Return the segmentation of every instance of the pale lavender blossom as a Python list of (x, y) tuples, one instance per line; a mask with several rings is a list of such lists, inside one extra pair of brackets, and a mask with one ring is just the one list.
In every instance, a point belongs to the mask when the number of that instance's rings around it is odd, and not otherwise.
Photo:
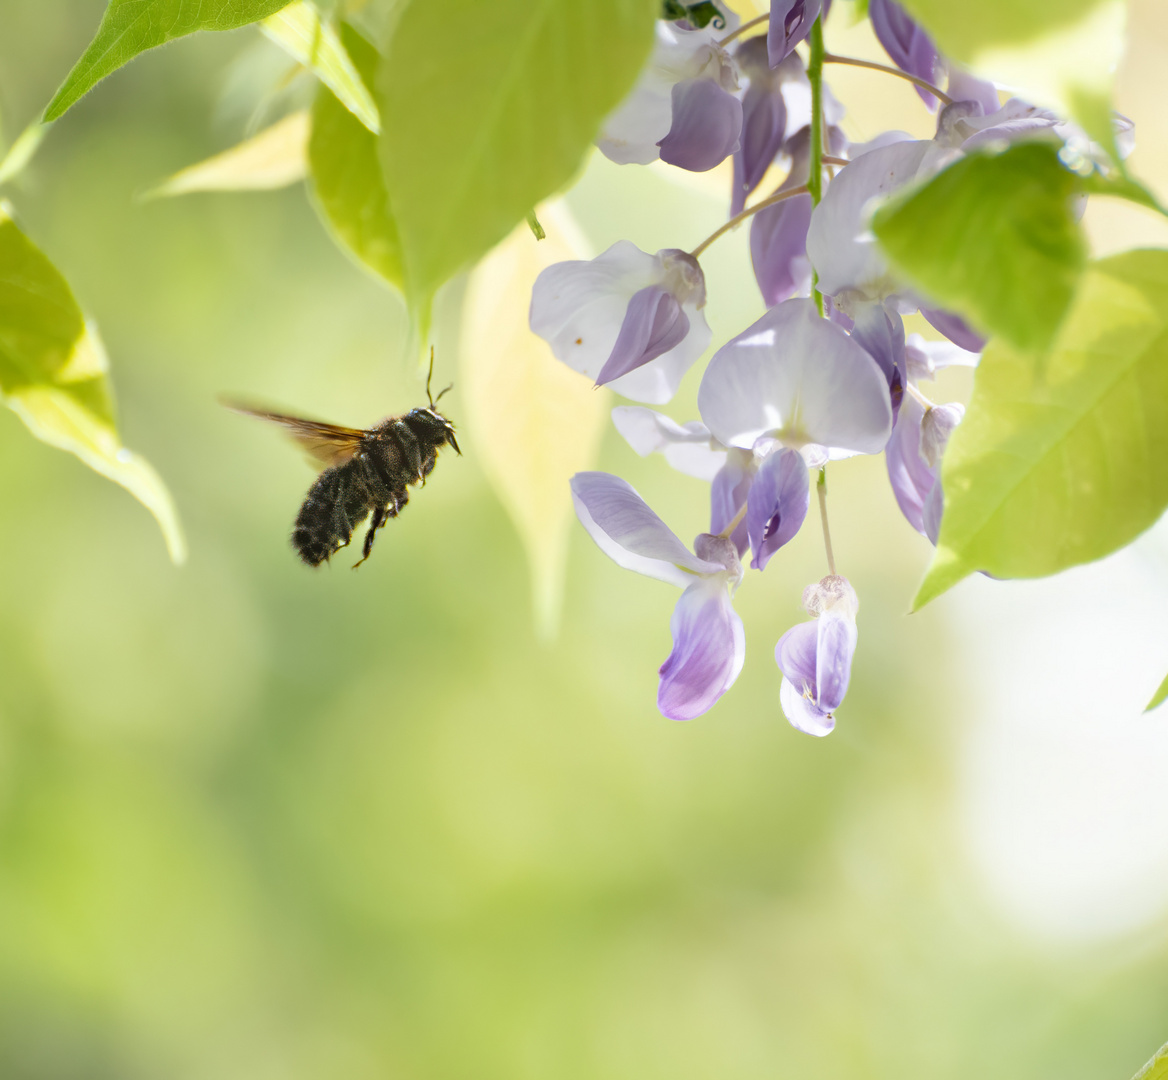
[(704, 422), (723, 445), (753, 450), (759, 439), (770, 439), (802, 452), (809, 464), (857, 453), (878, 453), (884, 448), (892, 429), (891, 404), (886, 380), (874, 359), (840, 327), (819, 316), (813, 301), (797, 299), (773, 306), (753, 325), (717, 351), (708, 366), (699, 389), (698, 404)]
[(723, 27), (692, 28), (677, 22), (657, 20), (655, 45), (650, 60), (633, 90), (606, 122), (596, 144), (605, 155), (618, 164), (646, 164), (659, 158), (698, 171), (713, 167), (735, 149), (741, 127), (741, 103), (733, 96), (738, 87), (736, 66), (728, 54), (717, 42), (719, 36), (739, 25), (736, 15), (724, 13)]
[(704, 277), (695, 259), (683, 251), (668, 248), (650, 256), (627, 241), (619, 241), (594, 260), (561, 262), (542, 271), (534, 283), (530, 312), (531, 331), (548, 341), (555, 356), (570, 367), (632, 399), (655, 404), (671, 399), (686, 371), (705, 350), (712, 335), (702, 312), (706, 299)]
[(680, 586), (684, 590), (669, 623), (674, 647), (659, 672), (658, 708), (668, 719), (690, 720), (708, 711), (736, 680), (745, 660), (745, 640), (742, 622), (732, 607), (731, 596), (744, 574), (731, 539), (706, 533), (698, 535), (692, 553), (623, 479), (601, 472), (577, 473), (570, 482), (577, 516), (599, 547), (621, 567)]
[(857, 642), (856, 616), (858, 605), (856, 593), (845, 577), (832, 575), (806, 588), (803, 599), (805, 609), (813, 619), (796, 625), (780, 638), (775, 649), (775, 659), (783, 675), (780, 691), (780, 701), (784, 714), (793, 727), (808, 734), (822, 737), (830, 733), (835, 727), (835, 712), (843, 701), (850, 680), (851, 666)]

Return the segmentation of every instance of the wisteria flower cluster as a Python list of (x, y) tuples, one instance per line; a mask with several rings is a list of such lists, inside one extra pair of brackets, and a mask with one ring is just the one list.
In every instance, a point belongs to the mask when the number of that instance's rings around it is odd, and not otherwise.
[[(1087, 147), (1081, 133), (1054, 114), (1017, 99), (1001, 101), (998, 89), (946, 61), (925, 32), (892, 0), (868, 0), (871, 26), (895, 66), (883, 69), (910, 79), (937, 120), (935, 137), (921, 141), (891, 130), (864, 144), (850, 143), (839, 126), (844, 111), (822, 79), (823, 64), (847, 59), (824, 54), (821, 22), (831, 0), (775, 0), (768, 17), (743, 25), (719, 7), (719, 18), (681, 18), (675, 2), (657, 25), (656, 47), (638, 85), (609, 120), (597, 145), (614, 162), (643, 164), (659, 159), (682, 170), (705, 171), (733, 158), (728, 223), (690, 253), (672, 248), (648, 255), (622, 239), (594, 260), (558, 263), (541, 273), (533, 288), (529, 323), (563, 363), (641, 405), (620, 405), (613, 424), (638, 454), (660, 453), (671, 466), (710, 483), (710, 528), (687, 547), (624, 480), (601, 472), (578, 474), (571, 483), (578, 518), (600, 548), (622, 567), (672, 583), (683, 590), (670, 622), (674, 648), (660, 669), (659, 709), (673, 720), (704, 714), (733, 684), (745, 662), (745, 636), (731, 600), (750, 570), (764, 571), (802, 527), (816, 486), (824, 528), (828, 574), (803, 592), (809, 620), (781, 632), (775, 647), (781, 709), (794, 727), (811, 735), (828, 735), (847, 690), (856, 645), (858, 598), (848, 579), (836, 572), (827, 525), (826, 464), (860, 454), (884, 454), (894, 498), (911, 526), (936, 544), (943, 508), (941, 463), (949, 437), (963, 417), (961, 404), (934, 404), (919, 385), (948, 363), (976, 364), (985, 340), (955, 313), (934, 307), (898, 276), (882, 254), (868, 226), (875, 206), (899, 189), (928, 179), (976, 148), (1030, 138)], [(710, 343), (701, 255), (727, 229), (749, 219), (753, 272), (768, 311), (712, 354), (697, 394), (700, 419), (682, 424), (646, 406), (666, 403)], [(948, 343), (906, 336), (903, 316), (919, 311)], [(786, 174), (775, 190), (747, 205), (777, 163)]]

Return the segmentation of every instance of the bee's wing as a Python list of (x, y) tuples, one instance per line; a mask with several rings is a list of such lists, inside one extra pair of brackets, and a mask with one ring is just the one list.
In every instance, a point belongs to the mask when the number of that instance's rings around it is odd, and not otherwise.
[(362, 430), (273, 412), (227, 399), (220, 399), (224, 406), (239, 413), (255, 417), (280, 425), (302, 446), (315, 461), (326, 466), (337, 466), (352, 458), (359, 448), (366, 433)]

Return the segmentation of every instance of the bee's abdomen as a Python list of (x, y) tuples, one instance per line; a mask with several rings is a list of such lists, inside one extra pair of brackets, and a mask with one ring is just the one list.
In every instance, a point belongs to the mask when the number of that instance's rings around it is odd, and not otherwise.
[(291, 538), (292, 544), (302, 559), (311, 566), (317, 566), (350, 542), (354, 529), (380, 501), (381, 492), (373, 489), (381, 487), (364, 458), (358, 457), (342, 465), (324, 470), (311, 487), (297, 516)]

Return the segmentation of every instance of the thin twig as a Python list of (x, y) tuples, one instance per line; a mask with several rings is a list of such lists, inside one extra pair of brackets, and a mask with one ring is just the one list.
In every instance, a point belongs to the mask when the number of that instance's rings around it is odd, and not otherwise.
[(744, 502), (732, 520), (718, 535), (718, 536), (727, 540), (741, 523), (747, 512), (748, 504)]
[(697, 258), (717, 239), (756, 213), (767, 207), (784, 200), (808, 192), (807, 184), (799, 187), (775, 193), (741, 212), (722, 225), (690, 252), (691, 257)]
[(861, 67), (883, 72), (911, 82), (934, 95), (945, 105), (950, 105), (954, 100), (934, 85), (923, 79), (891, 66), (857, 58), (841, 56), (825, 52), (823, 59), (824, 63), (835, 63)]
[(735, 39), (754, 27), (770, 20), (769, 12), (748, 21), (740, 26), (735, 30), (717, 42), (719, 46), (724, 47)]

